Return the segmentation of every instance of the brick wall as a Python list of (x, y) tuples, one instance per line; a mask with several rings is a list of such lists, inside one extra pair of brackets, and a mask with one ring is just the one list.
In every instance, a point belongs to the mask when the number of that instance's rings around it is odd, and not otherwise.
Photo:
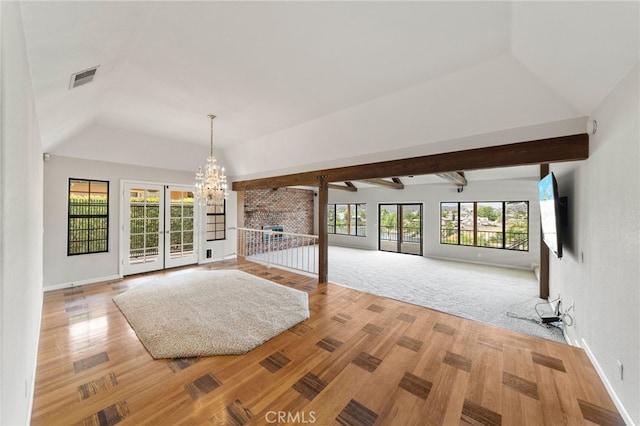
[(260, 229), (264, 226), (282, 225), (284, 232), (304, 234), (313, 234), (314, 212), (314, 192), (310, 190), (283, 188), (276, 189), (251, 190), (245, 191), (244, 204), (244, 227), (254, 229)]

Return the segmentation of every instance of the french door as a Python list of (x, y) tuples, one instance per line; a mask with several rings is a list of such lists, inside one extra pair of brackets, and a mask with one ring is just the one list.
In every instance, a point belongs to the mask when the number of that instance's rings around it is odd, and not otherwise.
[(197, 234), (195, 230), (196, 212), (192, 187), (170, 186), (142, 183), (124, 183), (123, 204), (122, 202), (124, 226), (123, 232), (124, 244), (123, 275), (141, 273), (197, 263)]
[(165, 268), (168, 268), (197, 263), (195, 220), (196, 208), (194, 201), (193, 187), (185, 187), (167, 186), (165, 189), (165, 212), (166, 216), (165, 223), (165, 260)]
[(422, 204), (379, 204), (379, 250), (410, 254), (422, 255), (423, 251), (422, 212)]

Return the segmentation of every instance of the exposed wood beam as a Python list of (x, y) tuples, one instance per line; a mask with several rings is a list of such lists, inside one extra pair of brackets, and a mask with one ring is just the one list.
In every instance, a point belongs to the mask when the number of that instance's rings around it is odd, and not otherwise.
[(394, 180), (392, 181), (388, 181), (381, 178), (373, 178), (371, 179), (366, 179), (361, 181), (375, 185), (376, 185), (390, 188), (400, 190), (404, 189), (404, 185), (397, 178), (393, 178)]
[(328, 189), (339, 190), (341, 190), (355, 192), (357, 191), (357, 187), (350, 182), (345, 182), (345, 185), (335, 184), (328, 184)]
[(470, 170), (574, 161), (587, 159), (589, 155), (589, 136), (585, 133), (580, 134), (488, 147), (395, 160), (322, 170), (251, 180), (232, 182), (233, 191), (259, 189), (300, 185), (305, 186), (317, 186), (319, 175), (326, 176), (325, 182), (340, 182), (399, 176), (431, 174), (461, 170)]
[(468, 183), (466, 177), (464, 176), (464, 172), (447, 172), (443, 173), (437, 173), (436, 175), (441, 178), (448, 181), (453, 183), (458, 186), (466, 186)]

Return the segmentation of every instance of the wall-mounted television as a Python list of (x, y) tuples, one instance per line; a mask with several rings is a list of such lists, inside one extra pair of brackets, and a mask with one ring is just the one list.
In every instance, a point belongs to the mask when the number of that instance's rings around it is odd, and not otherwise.
[(563, 239), (567, 222), (567, 197), (559, 197), (557, 186), (557, 182), (553, 173), (550, 173), (538, 182), (538, 188), (540, 207), (542, 236), (545, 243), (557, 258), (561, 258), (563, 253)]

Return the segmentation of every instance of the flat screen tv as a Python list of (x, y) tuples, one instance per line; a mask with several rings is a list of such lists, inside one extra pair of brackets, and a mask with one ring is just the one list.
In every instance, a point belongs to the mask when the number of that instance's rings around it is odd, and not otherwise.
[(553, 173), (549, 173), (546, 177), (539, 181), (538, 186), (541, 220), (541, 225), (543, 240), (556, 257), (562, 258), (562, 241), (564, 233), (564, 228), (566, 224), (566, 197), (558, 197), (557, 182)]

